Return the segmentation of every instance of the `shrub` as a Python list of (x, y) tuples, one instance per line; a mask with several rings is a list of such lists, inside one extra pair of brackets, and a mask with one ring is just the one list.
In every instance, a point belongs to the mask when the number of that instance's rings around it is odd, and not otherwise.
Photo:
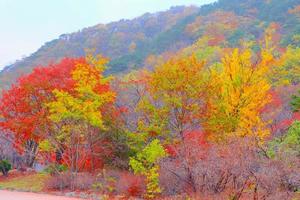
[(93, 184), (93, 188), (96, 190), (100, 191), (104, 193), (107, 193), (112, 194), (116, 192), (116, 185), (119, 175), (120, 174), (116, 171), (107, 171), (104, 169), (103, 168), (102, 172), (97, 175), (97, 179), (95, 183)]
[(95, 181), (95, 179), (93, 175), (88, 173), (82, 173), (76, 174), (76, 175), (73, 180), (72, 177), (73, 176), (69, 173), (62, 173), (59, 175), (55, 175), (48, 179), (48, 180), (46, 183), (46, 185), (47, 189), (60, 190), (69, 189), (80, 190), (84, 190), (91, 189)]
[(89, 173), (81, 173), (77, 174), (77, 175), (74, 180), (74, 188), (80, 190), (84, 190), (91, 189), (96, 180), (95, 179), (94, 175)]
[(143, 177), (129, 173), (124, 173), (122, 174), (121, 174), (116, 186), (117, 193), (125, 195), (128, 197), (140, 197), (144, 194), (146, 189), (145, 186), (145, 182)]
[(60, 175), (56, 175), (52, 176), (47, 180), (46, 185), (45, 183), (47, 189), (60, 190), (66, 189), (70, 188), (71, 182), (71, 178), (70, 174), (62, 174)]
[(0, 163), (0, 168), (4, 176), (8, 176), (8, 172), (12, 169), (12, 167), (11, 163), (7, 160), (1, 160)]
[(49, 173), (49, 174), (54, 176), (67, 171), (67, 167), (66, 165), (54, 164), (50, 164), (45, 170), (45, 172)]
[(165, 159), (160, 162), (161, 169), (160, 174), (160, 179), (161, 187), (164, 188), (163, 195), (173, 195), (185, 193), (193, 195), (194, 194), (201, 199), (241, 199), (243, 195), (243, 199), (290, 199), (289, 195), (300, 189), (299, 162), (299, 158), (292, 156), (291, 157), (285, 156), (284, 159), (271, 159), (264, 155), (261, 149), (254, 145), (250, 139), (244, 138), (242, 139), (233, 139), (230, 143), (224, 144), (211, 144), (206, 148), (202, 148), (200, 144), (198, 147), (186, 142), (185, 145), (192, 149), (188, 150), (183, 146), (179, 146), (176, 150), (179, 156), (175, 155), (174, 157)]

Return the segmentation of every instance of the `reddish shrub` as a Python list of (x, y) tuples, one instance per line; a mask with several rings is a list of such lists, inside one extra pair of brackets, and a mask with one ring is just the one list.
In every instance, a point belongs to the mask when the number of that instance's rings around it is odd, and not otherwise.
[(264, 156), (260, 149), (255, 145), (251, 139), (244, 138), (242, 139), (235, 139), (225, 144), (210, 144), (208, 148), (203, 145), (194, 145), (194, 139), (178, 148), (178, 156), (166, 158), (160, 162), (161, 169), (160, 178), (161, 187), (163, 188), (164, 195), (174, 195), (183, 193), (201, 195), (201, 199), (230, 199), (290, 199), (288, 195), (293, 195), (292, 192), (297, 191), (300, 185), (299, 176), (296, 170), (299, 170), (299, 159), (286, 156), (283, 158), (286, 160), (274, 160)]
[(46, 181), (45, 186), (47, 189), (54, 190), (62, 190), (70, 188), (71, 179), (69, 174), (62, 174), (60, 175), (52, 176)]
[(80, 173), (75, 176), (71, 177), (73, 176), (69, 173), (61, 173), (63, 174), (53, 176), (48, 179), (46, 183), (46, 188), (52, 190), (62, 190), (66, 189), (83, 190), (91, 189), (93, 184), (95, 183), (95, 177), (92, 175), (88, 173)]
[(140, 176), (135, 175), (130, 173), (122, 173), (120, 176), (119, 180), (116, 185), (116, 189), (118, 193), (126, 195), (128, 197), (140, 197), (145, 191), (145, 187), (144, 178)]

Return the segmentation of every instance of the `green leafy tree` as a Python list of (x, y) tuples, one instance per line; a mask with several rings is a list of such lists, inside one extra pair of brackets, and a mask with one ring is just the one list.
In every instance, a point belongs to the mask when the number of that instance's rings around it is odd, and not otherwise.
[(141, 151), (137, 153), (136, 157), (131, 157), (130, 160), (129, 164), (136, 174), (141, 174), (145, 176), (146, 178), (147, 186), (147, 193), (145, 197), (148, 198), (154, 198), (159, 194), (161, 193), (161, 189), (159, 185), (159, 168), (158, 161), (167, 155), (159, 140), (155, 139), (149, 144)]

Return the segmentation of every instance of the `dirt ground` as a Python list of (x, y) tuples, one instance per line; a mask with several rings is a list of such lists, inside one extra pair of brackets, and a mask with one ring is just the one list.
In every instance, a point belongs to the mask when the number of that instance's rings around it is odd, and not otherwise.
[(80, 200), (76, 198), (61, 197), (59, 196), (54, 196), (50, 195), (42, 194), (19, 192), (10, 191), (0, 190), (0, 200)]

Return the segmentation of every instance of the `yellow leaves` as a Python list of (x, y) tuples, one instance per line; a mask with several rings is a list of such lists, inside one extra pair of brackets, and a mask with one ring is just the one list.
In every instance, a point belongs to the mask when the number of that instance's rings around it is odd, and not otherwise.
[[(179, 91), (184, 91), (188, 91), (192, 92), (193, 88), (195, 93), (201, 82), (201, 76), (202, 78), (201, 72), (204, 66), (204, 62), (199, 62), (194, 54), (190, 57), (184, 58), (177, 60), (172, 60), (162, 65), (157, 67), (152, 75), (151, 75), (149, 84), (151, 89), (153, 93), (157, 92), (159, 96), (164, 95), (160, 93), (163, 92), (166, 98), (170, 97), (171, 93), (175, 93)], [(163, 91), (168, 91), (166, 93)]]
[(223, 70), (220, 74), (212, 73), (211, 78), (216, 84), (215, 90), (221, 92), (210, 99), (209, 102), (211, 105), (208, 115), (208, 121), (206, 124), (206, 128), (208, 131), (213, 133), (213, 138), (217, 140), (222, 140), (227, 137), (236, 136), (242, 137), (247, 136), (255, 136), (261, 139), (267, 135), (269, 130), (265, 129), (266, 125), (260, 117), (261, 112), (265, 105), (271, 101), (269, 94), (270, 86), (267, 77), (267, 73), (270, 67), (266, 63), (273, 59), (263, 51), (260, 61), (253, 63), (251, 51), (246, 49), (245, 51), (241, 52), (239, 50), (235, 49), (232, 54), (225, 56), (222, 60)]
[(275, 23), (270, 23), (270, 25), (265, 29), (264, 38), (264, 49), (270, 52), (272, 52), (275, 48), (276, 44), (278, 41), (278, 36), (280, 39), (280, 35), (278, 34), (279, 24)]
[[(139, 118), (138, 123), (138, 132), (142, 133), (146, 133), (150, 136), (154, 136), (154, 134), (150, 133), (155, 133), (155, 135), (160, 135), (161, 136), (167, 135), (169, 132), (166, 128), (166, 127), (168, 123), (167, 118), (169, 110), (167, 108), (163, 107), (155, 107), (150, 100), (144, 97), (141, 100), (137, 106), (136, 111), (141, 112), (144, 114)], [(148, 123), (150, 119), (151, 123)]]
[(279, 85), (298, 84), (300, 81), (300, 47), (296, 48), (291, 46), (289, 46), (286, 51), (280, 58), (274, 67), (273, 67), (271, 75), (270, 73), (270, 78), (274, 84), (275, 85)]
[(229, 137), (240, 137), (251, 136), (261, 140), (269, 134), (269, 130), (265, 127), (268, 123), (263, 120), (261, 116), (262, 110), (271, 100), (269, 93), (271, 86), (268, 79), (268, 75), (271, 67), (274, 61), (273, 55), (268, 50), (262, 50), (261, 56), (254, 55), (250, 49), (241, 50), (235, 49), (232, 53), (223, 57), (221, 64), (205, 68), (205, 63), (197, 59), (195, 55), (171, 60), (155, 68), (154, 72), (149, 73), (146, 87), (149, 93), (148, 95), (144, 95), (138, 106), (138, 110), (144, 114), (144, 118), (140, 118), (139, 125), (141, 132), (158, 132), (159, 134), (173, 132), (181, 132), (188, 127), (192, 127), (191, 123), (197, 123), (204, 128), (213, 139), (218, 141), (225, 140)]
[(51, 114), (49, 118), (55, 122), (59, 122), (65, 119), (81, 120), (79, 119), (81, 119), (92, 124), (94, 126), (101, 127), (99, 128), (104, 128), (102, 122), (102, 117), (101, 113), (98, 108), (102, 105), (97, 102), (98, 101), (85, 101), (81, 99), (74, 97), (66, 92), (60, 91), (55, 90), (54, 93), (56, 97), (56, 101), (54, 101), (48, 104), (50, 111)]
[(135, 111), (138, 113), (138, 132), (142, 133), (146, 133), (151, 137), (169, 138), (169, 133), (177, 135), (181, 134), (188, 128), (192, 128), (201, 115), (203, 105), (202, 98), (205, 92), (208, 77), (205, 71), (204, 62), (197, 59), (195, 55), (191, 55), (193, 56), (174, 58), (167, 62), (156, 67), (153, 72), (148, 72), (144, 82), (144, 91), (140, 92), (141, 96)]
[(52, 149), (54, 149), (49, 141), (50, 140), (44, 139), (46, 140), (42, 140), (39, 144), (39, 150), (42, 152), (50, 152), (54, 150)]
[(72, 77), (76, 82), (76, 88), (75, 88), (78, 92), (83, 94), (86, 93), (93, 93), (93, 91), (98, 84), (100, 84), (104, 85), (108, 83), (112, 80), (112, 77), (108, 77), (104, 78), (102, 74), (106, 68), (106, 65), (109, 61), (100, 55), (99, 55), (95, 58), (90, 54), (88, 54), (86, 58), (86, 62), (80, 63), (77, 64), (75, 69), (72, 73)]
[(101, 76), (102, 74), (107, 67), (106, 68), (106, 64), (107, 64), (109, 60), (101, 55), (102, 54), (99, 54), (95, 56), (92, 55), (94, 54), (88, 53), (87, 53), (86, 57), (86, 61), (87, 61), (89, 65), (96, 69), (99, 73)]
[(50, 119), (55, 122), (58, 122), (62, 119), (60, 118), (64, 118), (63, 114), (64, 114), (70, 111), (68, 109), (66, 105), (64, 104), (68, 104), (72, 105), (72, 101), (70, 101), (71, 96), (66, 93), (55, 89), (53, 92), (57, 100), (53, 102), (51, 102), (47, 105), (48, 109), (49, 107), (50, 113), (57, 113), (54, 115), (50, 115)]
[[(221, 63), (215, 61), (213, 65), (205, 65), (205, 62), (199, 60), (199, 55), (186, 56), (182, 55), (158, 66), (146, 76), (145, 86), (146, 90), (141, 96), (142, 97), (138, 105), (137, 110), (142, 115), (139, 115), (139, 131), (143, 133), (151, 132), (155, 135), (161, 136), (165, 133), (172, 133), (176, 135), (193, 128), (197, 123), (197, 128), (201, 127), (214, 141), (224, 141), (231, 137), (253, 137), (262, 142), (270, 133), (268, 126), (270, 122), (266, 120), (261, 116), (267, 104), (271, 102), (271, 97), (270, 92), (271, 86), (269, 77), (274, 65), (279, 63), (277, 58), (274, 56), (273, 35), (274, 24), (267, 32), (266, 41), (265, 46), (261, 48), (260, 54), (253, 53), (249, 47), (253, 44), (245, 44), (241, 50), (235, 49), (221, 59)], [(199, 40), (199, 46), (204, 41)]]
[[(251, 52), (249, 50), (245, 51), (240, 54), (238, 49), (235, 49), (232, 54), (233, 55), (226, 55), (222, 60), (223, 65), (226, 66), (223, 70), (224, 70), (223, 76), (222, 78), (228, 79), (228, 82), (232, 81), (233, 82), (236, 84), (240, 84), (241, 78), (241, 77), (244, 73), (245, 75), (249, 73), (249, 70), (250, 69), (241, 67), (242, 66), (247, 66), (251, 65), (251, 59), (250, 61), (251, 56)], [(248, 70), (247, 72), (244, 70)], [(225, 83), (227, 82), (226, 80)]]
[(106, 67), (107, 60), (100, 56), (95, 58), (90, 55), (89, 54), (86, 58), (85, 62), (81, 62), (76, 65), (75, 69), (72, 73), (72, 77), (75, 82), (74, 92), (70, 93), (65, 91), (61, 91), (55, 90), (53, 92), (56, 98), (56, 101), (50, 102), (47, 106), (49, 107), (51, 115), (50, 114), (50, 119), (56, 122), (59, 122), (65, 119), (71, 119), (76, 121), (81, 120), (90, 124), (93, 126), (105, 129), (103, 122), (103, 118), (101, 109), (107, 104), (113, 102), (115, 98), (115, 93), (109, 90), (109, 83), (112, 78), (107, 78), (103, 77), (102, 73)]

